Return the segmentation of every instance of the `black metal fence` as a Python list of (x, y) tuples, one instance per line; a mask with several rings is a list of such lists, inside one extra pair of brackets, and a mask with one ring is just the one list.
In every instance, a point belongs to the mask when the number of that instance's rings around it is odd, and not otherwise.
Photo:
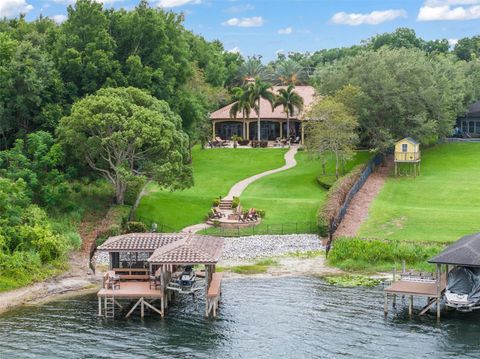
[(379, 153), (376, 155), (368, 162), (366, 167), (358, 179), (349, 191), (341, 208), (337, 216), (333, 220), (330, 226), (330, 230), (331, 234), (333, 234), (343, 219), (346, 213), (351, 201), (355, 195), (362, 187), (376, 166), (380, 165), (383, 161), (383, 155)]
[(314, 233), (318, 233), (318, 228), (316, 222), (291, 222), (293, 223), (271, 224), (262, 224), (250, 227), (245, 227), (237, 226), (228, 228), (220, 227), (211, 227), (199, 233), (213, 236), (230, 237), (261, 235), (274, 235), (295, 234)]

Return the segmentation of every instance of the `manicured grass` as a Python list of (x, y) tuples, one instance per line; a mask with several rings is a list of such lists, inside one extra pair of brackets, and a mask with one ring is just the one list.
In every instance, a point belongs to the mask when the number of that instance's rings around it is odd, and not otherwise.
[[(284, 232), (294, 231), (296, 222), (307, 222), (316, 223), (316, 217), (319, 206), (324, 201), (327, 191), (319, 185), (316, 179), (321, 174), (321, 160), (313, 159), (305, 152), (298, 152), (296, 156), (297, 166), (289, 170), (265, 177), (251, 184), (244, 192), (240, 198), (244, 209), (252, 207), (265, 210), (266, 215), (261, 224), (255, 228), (259, 231), (266, 230), (267, 225), (275, 228), (284, 223)], [(345, 170), (348, 171), (360, 163), (364, 163), (373, 155), (367, 151), (359, 151), (352, 160), (347, 163)], [(332, 160), (327, 163), (327, 173), (334, 173), (334, 164)], [(316, 231), (316, 226), (312, 225), (311, 232)]]
[(154, 185), (150, 186), (148, 195), (143, 198), (136, 213), (136, 218), (149, 225), (154, 222), (168, 226), (175, 230), (180, 230), (189, 225), (203, 222), (208, 212), (211, 208), (212, 200), (216, 197), (226, 195), (231, 187), (237, 182), (258, 173), (279, 167), (284, 164), (284, 155), (287, 149), (213, 149), (203, 150), (197, 147), (192, 150), (194, 179), (195, 183), (193, 187), (183, 191), (172, 192), (163, 190)]
[(370, 210), (369, 219), (361, 226), (360, 237), (366, 237), (418, 241), (429, 241), (452, 242), (464, 235), (479, 231), (480, 205), (480, 192), (479, 188), (480, 168), (480, 143), (447, 143), (422, 151), (421, 176), (415, 179), (411, 177), (389, 178), (381, 192), (375, 200)]

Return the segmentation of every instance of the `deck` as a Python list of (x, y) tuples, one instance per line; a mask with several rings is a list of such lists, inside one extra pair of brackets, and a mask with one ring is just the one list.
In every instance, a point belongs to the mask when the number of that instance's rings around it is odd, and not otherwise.
[(163, 294), (161, 290), (157, 289), (151, 289), (149, 281), (129, 281), (120, 283), (120, 288), (115, 290), (102, 288), (97, 294), (98, 297), (110, 297), (114, 296), (116, 298), (162, 298)]
[[(385, 292), (389, 294), (396, 294), (409, 295), (429, 297), (437, 297), (437, 286), (436, 282), (421, 282), (400, 280), (392, 283), (389, 287), (385, 288)], [(446, 288), (446, 278), (443, 276), (440, 282), (439, 295), (441, 297)]]

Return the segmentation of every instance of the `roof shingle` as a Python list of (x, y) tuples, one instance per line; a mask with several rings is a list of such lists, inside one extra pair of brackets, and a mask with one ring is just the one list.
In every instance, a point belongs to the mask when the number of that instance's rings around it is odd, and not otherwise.
[[(286, 115), (284, 111), (282, 106), (276, 107), (272, 112), (272, 107), (268, 101), (264, 99), (260, 99), (260, 119), (286, 119)], [(303, 98), (304, 102), (304, 109), (308, 108), (313, 102), (315, 97), (315, 89), (311, 86), (297, 86), (293, 89)], [(211, 114), (210, 117), (213, 120), (226, 119), (230, 119), (230, 110), (233, 105), (233, 103), (219, 109)], [(277, 93), (279, 89), (287, 87), (285, 86), (272, 86), (272, 92)], [(257, 115), (253, 109), (250, 116), (252, 118), (256, 118)], [(298, 113), (291, 116), (291, 119), (298, 119)], [(242, 119), (242, 114), (239, 112), (237, 115), (237, 119)]]

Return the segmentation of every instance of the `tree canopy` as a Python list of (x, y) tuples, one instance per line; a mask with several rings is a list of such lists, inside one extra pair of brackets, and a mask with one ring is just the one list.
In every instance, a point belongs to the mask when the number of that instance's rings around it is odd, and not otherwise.
[(99, 90), (95, 95), (90, 95), (74, 104), (70, 116), (62, 118), (58, 128), (58, 134), (61, 141), (79, 161), (85, 161), (90, 167), (112, 183), (115, 189), (117, 203), (123, 204), (128, 182), (136, 176), (144, 176), (166, 187), (181, 188), (189, 186), (192, 181), (191, 169), (188, 165), (188, 137), (182, 130), (180, 117), (172, 112), (166, 102), (156, 99), (142, 90), (131, 88), (107, 88)]

